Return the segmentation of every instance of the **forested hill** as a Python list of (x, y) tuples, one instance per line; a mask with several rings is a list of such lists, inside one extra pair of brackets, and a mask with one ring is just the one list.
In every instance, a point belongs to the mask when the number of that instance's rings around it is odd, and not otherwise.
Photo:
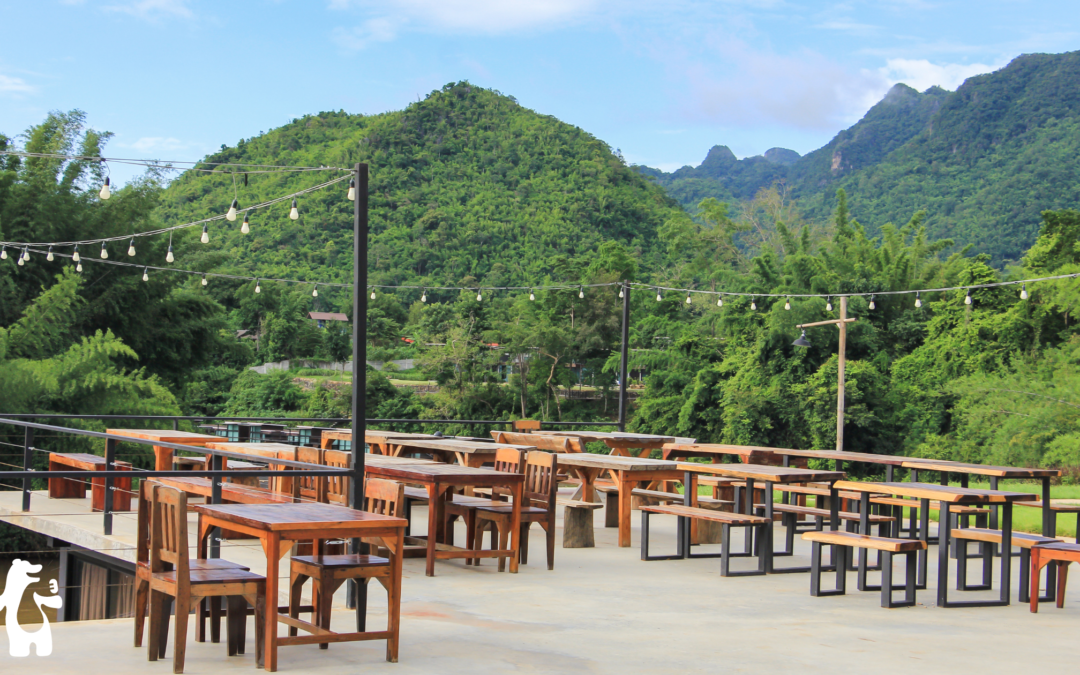
[[(370, 116), (329, 113), (308, 116), (220, 151), (206, 161), (345, 167), (361, 161), (371, 165), (371, 241), (369, 261), (372, 284), (527, 285), (543, 279), (561, 261), (595, 250), (603, 241), (616, 240), (645, 255), (652, 248), (657, 228), (680, 207), (663, 190), (629, 167), (606, 144), (578, 128), (520, 106), (513, 98), (463, 82), (449, 85), (402, 111)], [(299, 222), (287, 219), (287, 205), (252, 215), (250, 235), (241, 234), (238, 222), (211, 234), (213, 246), (198, 245), (196, 231), (184, 242), (185, 260), (268, 276), (344, 280), (351, 277), (352, 203), (345, 200), (345, 184), (301, 199)], [(231, 177), (188, 172), (173, 182), (164, 195), (166, 221), (192, 219), (225, 212), (234, 193)], [(323, 176), (296, 174), (287, 179), (252, 175), (237, 191), (242, 207), (325, 180)]]
[[(959, 244), (973, 244), (976, 251), (990, 253), (997, 265), (1017, 260), (1036, 238), (1042, 210), (1075, 207), (1080, 203), (1080, 170), (1075, 159), (1080, 149), (1080, 53), (1022, 55), (997, 72), (970, 78), (953, 93), (934, 87), (922, 93), (898, 84), (852, 128), (840, 132), (829, 144), (786, 165), (759, 157), (737, 160), (724, 146), (714, 147), (701, 166), (665, 174), (654, 169), (640, 168), (690, 210), (705, 196), (726, 201), (743, 200), (781, 180), (787, 183), (806, 215), (819, 220), (834, 209), (836, 188), (845, 188), (863, 224), (874, 234), (886, 223), (903, 223), (917, 210), (927, 211), (925, 223), (932, 238), (952, 238)], [(716, 155), (731, 155), (723, 162), (715, 162)]]

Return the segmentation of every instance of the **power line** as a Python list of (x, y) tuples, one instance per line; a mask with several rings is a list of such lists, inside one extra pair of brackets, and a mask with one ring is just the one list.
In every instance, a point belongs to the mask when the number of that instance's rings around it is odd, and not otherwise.
[(322, 171), (353, 171), (349, 168), (324, 166), (315, 167), (219, 162), (171, 160), (153, 160), (129, 158), (113, 158), (98, 156), (72, 155), (49, 153), (35, 153), (22, 151), (0, 150), (0, 155), (7, 155), (34, 158), (59, 159), (73, 161), (80, 161), (106, 163), (110, 162), (158, 168), (171, 169), (173, 165), (191, 165), (187, 170), (215, 173), (225, 173), (209, 169), (202, 169), (196, 168), (199, 164), (204, 165), (223, 167), (251, 167), (255, 169), (275, 169), (275, 171), (247, 170), (237, 171), (229, 173), (276, 173)]

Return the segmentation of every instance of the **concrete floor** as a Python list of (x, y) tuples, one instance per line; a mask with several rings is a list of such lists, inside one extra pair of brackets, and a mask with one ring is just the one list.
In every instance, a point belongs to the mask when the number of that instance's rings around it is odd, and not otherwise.
[[(1063, 611), (1045, 603), (1037, 616), (1018, 604), (1003, 608), (943, 609), (933, 607), (936, 549), (931, 550), (930, 589), (920, 592), (918, 607), (890, 610), (879, 608), (879, 593), (851, 591), (844, 597), (811, 598), (807, 573), (728, 579), (719, 577), (719, 559), (641, 562), (634, 530), (635, 549), (616, 548), (616, 530), (597, 528), (594, 549), (556, 549), (556, 570), (546, 570), (542, 535), (533, 528), (530, 563), (517, 575), (499, 574), (491, 561), (476, 570), (457, 561), (437, 563), (435, 578), (424, 577), (422, 559), (406, 560), (400, 663), (385, 663), (383, 642), (342, 644), (321, 652), (315, 645), (280, 649), (279, 671), (306, 673), (469, 673), (679, 673), (718, 672), (883, 673), (1008, 672), (1037, 667), (1042, 672), (1073, 672), (1076, 667), (1075, 641), (1080, 629), (1080, 594), (1072, 588)], [(147, 663), (145, 649), (133, 649), (131, 619), (52, 625), (55, 649), (50, 657), (11, 658), (0, 639), (0, 673), (170, 673), (171, 662)], [(223, 644), (198, 644), (189, 639), (186, 673), (250, 672), (254, 665), (252, 636), (246, 656), (228, 658)], [(674, 519), (654, 518), (654, 553), (674, 548)], [(385, 619), (385, 597), (379, 587), (372, 587), (370, 627), (379, 627)], [(222, 551), (224, 557), (254, 561), (262, 551), (237, 546)], [(336, 611), (333, 625), (344, 628), (352, 621), (350, 611)], [(779, 560), (779, 566), (806, 564), (805, 556)], [(854, 589), (854, 573), (849, 573), (849, 589)], [(965, 599), (987, 594), (966, 593)]]

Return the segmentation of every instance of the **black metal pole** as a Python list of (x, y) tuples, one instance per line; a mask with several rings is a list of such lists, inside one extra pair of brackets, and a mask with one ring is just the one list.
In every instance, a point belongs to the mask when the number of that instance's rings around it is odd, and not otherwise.
[[(32, 447), (34, 439), (34, 429), (26, 426), (24, 436), (23, 471), (31, 471), (33, 468)], [(22, 484), (23, 495), (22, 498), (22, 511), (26, 512), (30, 510), (32, 479), (28, 477), (23, 479)]]
[(627, 399), (628, 373), (629, 331), (630, 309), (630, 289), (629, 282), (624, 281), (622, 286), (623, 298), (621, 336), (620, 381), (619, 412), (619, 430), (625, 433), (628, 400)]
[[(352, 438), (351, 448), (353, 463), (352, 493), (350, 501), (352, 508), (362, 510), (364, 505), (364, 449), (366, 425), (366, 336), (368, 232), (368, 165), (358, 162), (355, 167), (354, 236), (353, 316)], [(354, 579), (349, 585), (348, 599), (355, 603), (357, 627), (358, 632), (365, 630), (366, 616), (366, 585), (357, 583)], [(353, 538), (350, 543), (350, 550), (355, 554), (360, 553), (360, 540)]]

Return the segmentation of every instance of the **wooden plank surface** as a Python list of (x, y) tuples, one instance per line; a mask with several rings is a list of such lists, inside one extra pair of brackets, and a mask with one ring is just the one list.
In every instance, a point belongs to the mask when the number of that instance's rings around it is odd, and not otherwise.
[[(365, 432), (365, 442), (372, 443), (380, 443), (402, 439), (415, 439), (438, 438), (432, 434), (412, 433), (366, 429)], [(343, 430), (323, 431), (321, 435), (322, 439), (345, 441), (351, 441), (353, 433), (351, 429), (341, 429)]]
[(455, 485), (507, 485), (524, 481), (524, 474), (513, 474), (485, 468), (466, 467), (461, 465), (433, 462), (425, 464), (389, 464), (383, 465), (373, 464), (368, 467), (368, 474), (400, 479), (407, 482), (428, 483), (436, 482)]
[(1061, 475), (1061, 471), (1057, 469), (1049, 469), (997, 466), (923, 460), (905, 461), (901, 466), (905, 468), (933, 471), (939, 471), (1009, 478), (1036, 478), (1057, 477)]
[(292, 503), (282, 504), (194, 505), (193, 511), (221, 520), (267, 531), (292, 530), (307, 528), (314, 530), (337, 529), (404, 527), (406, 523), (405, 519), (361, 511), (333, 505), (314, 503)]
[(661, 435), (643, 434), (624, 432), (575, 431), (560, 431), (544, 430), (542, 435), (555, 436), (576, 436), (587, 442), (604, 442), (610, 440), (637, 441), (647, 444), (658, 444), (675, 442), (675, 437)]
[(407, 450), (417, 449), (422, 450), (432, 450), (468, 454), (494, 454), (498, 448), (508, 448), (521, 450), (526, 452), (537, 449), (533, 446), (505, 444), (498, 444), (491, 441), (468, 441), (464, 440), (427, 438), (414, 440), (410, 439), (395, 439), (391, 439), (394, 445), (398, 445)]
[(623, 471), (671, 471), (677, 469), (677, 463), (673, 461), (657, 460), (653, 459), (586, 453), (559, 454), (558, 459), (559, 466), (576, 466)]
[[(1064, 499), (1052, 499), (1049, 506), (1049, 510), (1061, 513), (1080, 513), (1080, 500)], [(1038, 508), (1043, 508), (1044, 504), (1040, 499), (1035, 501), (1021, 502), (1017, 502), (1017, 505)]]
[(769, 449), (760, 447), (730, 445), (724, 444), (705, 444), (695, 443), (691, 444), (675, 442), (663, 444), (664, 458), (674, 455), (680, 458), (692, 456), (725, 456), (732, 455), (741, 457), (747, 460), (759, 459), (772, 457), (773, 453)]
[(677, 466), (679, 470), (720, 476), (778, 483), (807, 482), (829, 482), (841, 480), (845, 478), (844, 472), (749, 464), (705, 464), (686, 462), (678, 462)]
[(242, 454), (250, 454), (265, 457), (274, 456), (276, 459), (276, 454), (270, 454), (282, 451), (295, 451), (297, 446), (283, 443), (269, 442), (265, 443), (249, 442), (229, 442), (216, 438), (214, 442), (208, 443), (205, 446), (211, 449), (234, 452)]
[(223, 437), (190, 432), (167, 430), (141, 429), (107, 429), (106, 433), (120, 436), (175, 444), (204, 446), (208, 443), (220, 441)]
[(960, 504), (982, 504), (1033, 501), (1037, 499), (1037, 495), (1026, 493), (986, 490), (982, 490), (915, 482), (868, 482), (840, 481), (834, 485), (839, 490), (846, 490), (857, 492), (883, 493), (899, 496), (936, 500)]

